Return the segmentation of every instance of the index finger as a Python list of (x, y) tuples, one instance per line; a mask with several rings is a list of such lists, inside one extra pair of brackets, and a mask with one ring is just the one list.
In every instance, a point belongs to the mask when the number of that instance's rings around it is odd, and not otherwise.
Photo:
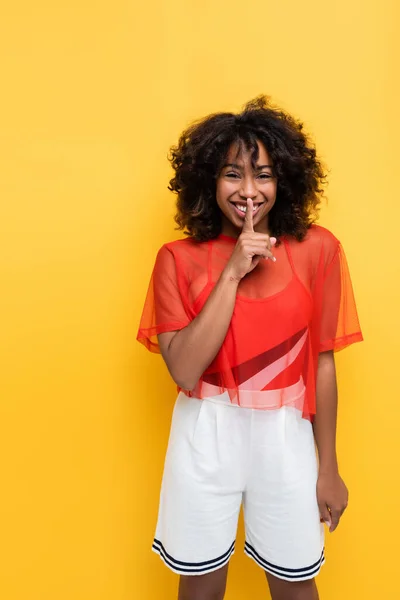
[(244, 224), (243, 229), (244, 232), (254, 232), (253, 221), (253, 202), (251, 198), (247, 198), (247, 207)]

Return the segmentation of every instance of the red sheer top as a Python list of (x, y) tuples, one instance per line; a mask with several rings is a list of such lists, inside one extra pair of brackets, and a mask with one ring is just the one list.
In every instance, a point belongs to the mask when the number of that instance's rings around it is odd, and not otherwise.
[[(362, 339), (350, 277), (344, 253), (339, 241), (326, 229), (313, 225), (303, 242), (285, 236), (274, 250), (277, 261), (261, 261), (255, 270), (245, 277), (239, 284), (234, 311), (226, 337), (216, 357), (204, 373), (193, 391), (184, 393), (203, 399), (224, 394), (232, 404), (258, 409), (275, 409), (285, 405), (293, 406), (302, 411), (305, 418), (312, 418), (316, 408), (315, 395), (316, 372), (319, 352), (341, 349)], [(158, 253), (141, 320), (137, 339), (151, 351), (159, 353), (158, 334), (183, 329), (198, 315), (231, 255), (237, 240), (220, 234), (216, 240), (200, 243), (189, 238), (164, 245)]]

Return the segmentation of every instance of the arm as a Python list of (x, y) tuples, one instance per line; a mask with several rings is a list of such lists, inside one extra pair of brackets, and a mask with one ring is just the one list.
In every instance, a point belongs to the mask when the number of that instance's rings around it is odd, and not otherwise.
[(219, 350), (225, 338), (232, 316), (235, 304), (238, 281), (226, 272), (223, 272), (220, 278), (199, 315), (186, 327), (178, 332), (168, 332), (158, 336), (161, 352), (173, 379), (181, 388), (189, 390), (193, 389), (201, 376), (215, 357)]
[(174, 380), (182, 389), (191, 390), (195, 387), (201, 376), (216, 356), (222, 345), (229, 327), (235, 304), (237, 290), (240, 280), (254, 269), (262, 258), (273, 258), (271, 247), (277, 241), (265, 234), (255, 233), (253, 227), (253, 205), (250, 198), (244, 226), (231, 257), (216, 285), (198, 316), (185, 328), (177, 332), (162, 333), (158, 337), (161, 353)]
[(348, 491), (339, 474), (336, 447), (337, 401), (337, 389), (335, 365), (333, 351), (320, 353), (318, 363), (316, 396), (317, 400), (317, 409), (313, 426), (319, 459), (319, 473), (317, 487), (317, 496), (321, 517), (329, 526), (331, 533), (335, 530), (344, 511), (347, 506), (348, 498)]

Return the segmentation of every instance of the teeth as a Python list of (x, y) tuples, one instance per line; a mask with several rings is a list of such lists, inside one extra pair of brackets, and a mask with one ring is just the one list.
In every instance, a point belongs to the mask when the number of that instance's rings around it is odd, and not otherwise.
[[(247, 206), (240, 205), (236, 205), (236, 208), (242, 212), (245, 213), (247, 212)], [(258, 206), (254, 206), (253, 209), (253, 213), (256, 209), (257, 211)]]

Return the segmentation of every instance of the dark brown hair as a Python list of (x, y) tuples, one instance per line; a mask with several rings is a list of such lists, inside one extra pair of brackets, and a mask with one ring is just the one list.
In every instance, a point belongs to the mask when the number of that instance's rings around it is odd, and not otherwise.
[(273, 162), (274, 171), (277, 178), (277, 200), (269, 215), (269, 227), (274, 236), (290, 235), (300, 241), (305, 237), (307, 230), (316, 219), (325, 181), (325, 172), (317, 157), (315, 148), (303, 131), (303, 124), (284, 111), (272, 105), (268, 97), (261, 96), (249, 102), (240, 114), (220, 113), (211, 115), (193, 124), (182, 133), (177, 146), (172, 147), (169, 158), (176, 175), (170, 181), (169, 189), (178, 194), (176, 221), (179, 228), (198, 241), (205, 241), (217, 237), (221, 231), (221, 213), (216, 201), (216, 181), (225, 158), (232, 144), (250, 151), (253, 164), (258, 160), (258, 141), (264, 145)]

